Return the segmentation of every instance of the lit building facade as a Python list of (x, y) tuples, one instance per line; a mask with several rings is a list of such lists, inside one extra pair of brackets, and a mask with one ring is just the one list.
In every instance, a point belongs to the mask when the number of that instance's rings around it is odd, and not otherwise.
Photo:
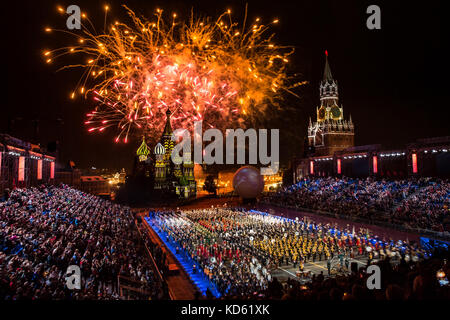
[(450, 136), (446, 137), (440, 137), (424, 139), (420, 139), (413, 143), (410, 143), (401, 148), (395, 149), (385, 149), (380, 144), (358, 146), (339, 151), (329, 156), (318, 156), (312, 155), (306, 158), (294, 160), (294, 183), (305, 177), (319, 177), (338, 176), (357, 177), (361, 178), (370, 176), (379, 178), (400, 179), (413, 176), (428, 177), (435, 177), (450, 178)]
[(33, 144), (13, 137), (7, 134), (0, 134), (0, 193), (7, 189), (12, 189), (17, 187), (21, 188), (34, 186), (42, 184), (54, 183), (55, 175), (55, 163), (56, 159), (54, 155), (49, 154), (45, 149)]

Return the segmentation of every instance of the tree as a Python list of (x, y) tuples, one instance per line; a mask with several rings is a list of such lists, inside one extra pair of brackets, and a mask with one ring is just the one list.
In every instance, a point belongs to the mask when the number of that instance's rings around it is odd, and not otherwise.
[(217, 193), (217, 187), (214, 180), (214, 176), (212, 175), (208, 175), (205, 180), (203, 187), (203, 190), (207, 191), (208, 193), (216, 195)]

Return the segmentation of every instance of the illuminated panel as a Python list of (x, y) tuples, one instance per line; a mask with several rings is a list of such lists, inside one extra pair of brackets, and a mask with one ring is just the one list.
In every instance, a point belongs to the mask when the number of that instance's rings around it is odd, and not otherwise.
[(54, 179), (55, 168), (55, 164), (53, 160), (50, 164), (50, 179)]
[(377, 163), (377, 156), (373, 156), (373, 173), (374, 173), (376, 174), (378, 170)]
[(341, 174), (341, 159), (337, 159), (337, 173), (340, 174)]
[(417, 154), (415, 153), (412, 154), (412, 159), (413, 173), (417, 173), (418, 172), (417, 167)]
[(20, 156), (19, 159), (18, 180), (19, 181), (24, 181), (25, 177), (25, 158), (24, 156)]
[(314, 161), (310, 161), (310, 174), (313, 175), (314, 173)]
[(37, 161), (37, 178), (38, 180), (42, 180), (42, 160), (40, 159), (38, 160)]

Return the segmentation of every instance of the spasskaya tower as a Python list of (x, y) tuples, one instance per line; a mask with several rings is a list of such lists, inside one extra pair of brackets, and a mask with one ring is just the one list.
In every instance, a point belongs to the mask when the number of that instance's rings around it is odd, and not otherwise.
[(336, 152), (354, 146), (354, 125), (350, 116), (348, 121), (344, 119), (343, 106), (338, 104), (338, 85), (337, 81), (333, 79), (330, 66), (328, 60), (328, 54), (325, 50), (326, 57), (323, 78), (320, 84), (320, 105), (316, 109), (317, 118), (314, 123), (309, 118), (308, 135), (308, 142), (310, 147), (315, 150), (314, 154), (319, 156), (332, 155)]

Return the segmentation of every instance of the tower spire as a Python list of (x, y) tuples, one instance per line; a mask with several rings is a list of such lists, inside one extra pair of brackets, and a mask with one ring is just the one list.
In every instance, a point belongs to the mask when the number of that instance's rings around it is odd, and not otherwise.
[(329, 51), (325, 50), (326, 61), (324, 70), (323, 79), (325, 81), (331, 81), (333, 80), (330, 66), (329, 67), (328, 56), (328, 52)]
[(166, 112), (166, 122), (164, 130), (163, 135), (171, 135), (173, 131), (172, 130), (170, 120), (171, 112), (169, 108), (168, 108)]
[(320, 83), (320, 98), (322, 106), (326, 108), (330, 107), (334, 105), (338, 105), (338, 86), (337, 81), (333, 79), (328, 59), (328, 51), (325, 51), (325, 58), (326, 58), (324, 71), (322, 80)]

